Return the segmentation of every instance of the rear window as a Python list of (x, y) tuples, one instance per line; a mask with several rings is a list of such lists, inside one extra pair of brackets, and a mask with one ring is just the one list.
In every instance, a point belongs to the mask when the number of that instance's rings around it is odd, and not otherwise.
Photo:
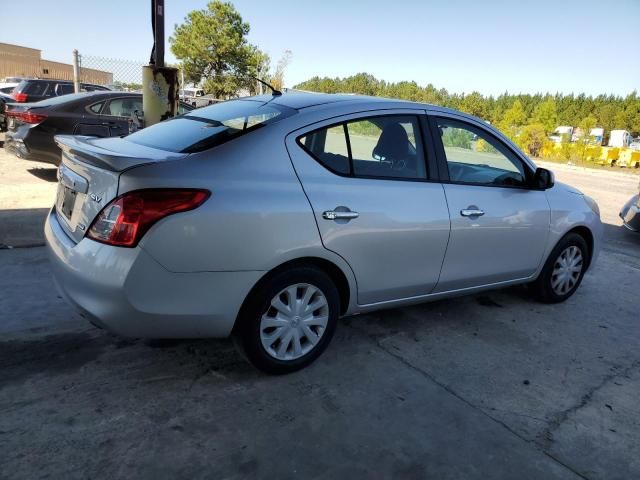
[(173, 152), (190, 153), (202, 151), (216, 146), (266, 125), (290, 116), (295, 110), (275, 104), (252, 101), (235, 100), (220, 103), (203, 108), (195, 110), (185, 115), (153, 125), (128, 136), (126, 140), (142, 145)]
[(45, 94), (48, 86), (48, 82), (32, 81), (23, 81), (16, 87), (16, 91), (30, 95), (40, 96)]

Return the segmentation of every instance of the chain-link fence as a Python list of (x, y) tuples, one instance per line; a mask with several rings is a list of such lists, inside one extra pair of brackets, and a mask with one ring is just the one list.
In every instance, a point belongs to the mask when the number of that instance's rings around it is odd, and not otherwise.
[(94, 56), (79, 54), (80, 81), (87, 83), (94, 83), (111, 86), (112, 88), (133, 91), (142, 90), (142, 68), (147, 62)]

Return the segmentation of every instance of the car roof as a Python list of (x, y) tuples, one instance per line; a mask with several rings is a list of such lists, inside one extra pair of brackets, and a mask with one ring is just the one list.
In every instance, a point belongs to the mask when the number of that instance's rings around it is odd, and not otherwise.
[(474, 116), (457, 110), (441, 106), (399, 99), (355, 94), (341, 93), (333, 94), (291, 90), (279, 96), (268, 95), (264, 95), (240, 98), (239, 100), (259, 101), (271, 103), (299, 110), (324, 105), (328, 106), (348, 102), (352, 106), (360, 105), (365, 106), (381, 106), (386, 103), (388, 106), (399, 107), (420, 108), (434, 112), (449, 113), (487, 123), (482, 119)]
[[(28, 82), (28, 83), (37, 82), (39, 83), (44, 82), (62, 84), (71, 84), (75, 83), (71, 80), (46, 79), (24, 79), (19, 83)], [(80, 82), (81, 85), (88, 85), (95, 86), (104, 87), (103, 85), (87, 82)]]
[[(314, 106), (348, 101), (356, 103), (385, 102), (390, 100), (382, 97), (373, 97), (361, 95), (345, 94), (330, 94), (300, 91), (289, 91), (279, 96), (269, 95), (262, 95), (242, 98), (239, 100), (244, 100), (268, 102), (298, 110)], [(391, 100), (394, 102), (400, 100)]]

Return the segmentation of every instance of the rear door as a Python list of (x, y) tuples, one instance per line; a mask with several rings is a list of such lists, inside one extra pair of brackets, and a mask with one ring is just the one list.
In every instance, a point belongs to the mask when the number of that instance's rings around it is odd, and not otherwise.
[(103, 109), (100, 116), (101, 120), (101, 124), (109, 127), (109, 136), (120, 136), (129, 134), (129, 123), (134, 113), (138, 111), (138, 115), (142, 115), (143, 108), (142, 101), (142, 95), (136, 96), (125, 96), (111, 99)]
[(480, 123), (454, 115), (443, 114), (430, 117), (443, 178), (443, 182), (451, 217), (451, 235), (438, 286), (436, 292), (461, 289), (528, 278), (536, 272), (543, 258), (550, 227), (550, 209), (545, 192), (530, 187), (534, 171), (514, 150)]
[(78, 122), (74, 125), (73, 132), (76, 135), (84, 135), (102, 137), (110, 137), (110, 129), (108, 123), (103, 125), (100, 114), (106, 103), (106, 100), (101, 100), (87, 106), (82, 105), (78, 106), (79, 113), (82, 113), (78, 117)]
[(363, 305), (429, 294), (437, 283), (448, 240), (450, 227), (449, 216), (442, 185), (434, 181), (435, 160), (431, 145), (423, 141), (426, 125), (417, 110), (388, 110), (347, 116), (316, 124), (290, 134), (287, 138), (287, 146), (296, 171), (311, 203), (324, 246), (343, 257), (353, 269), (358, 285), (358, 303)]

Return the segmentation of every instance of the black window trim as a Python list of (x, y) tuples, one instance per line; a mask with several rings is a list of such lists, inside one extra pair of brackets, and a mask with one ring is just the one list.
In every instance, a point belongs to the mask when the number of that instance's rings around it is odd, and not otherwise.
[[(400, 181), (434, 183), (439, 183), (435, 151), (430, 140), (432, 135), (426, 136), (430, 129), (424, 110), (414, 110), (410, 112), (405, 111), (389, 112), (374, 111), (356, 112), (348, 114), (349, 118), (342, 116), (341, 120), (332, 123), (326, 124), (314, 129), (306, 130), (302, 133), (297, 135), (295, 140), (297, 145), (323, 168), (338, 176), (347, 178)], [(390, 116), (409, 116), (415, 118), (418, 126), (416, 133), (421, 136), (422, 151), (425, 162), (426, 178), (415, 178), (391, 176), (359, 175), (353, 172), (353, 162), (347, 124), (365, 120), (369, 118), (389, 117)], [(349, 173), (340, 172), (326, 165), (302, 143), (302, 138), (319, 131), (343, 125), (349, 158)], [(351, 115), (358, 115), (356, 118)]]
[[(94, 116), (100, 116), (105, 106), (108, 102), (108, 99), (103, 99), (98, 101), (97, 101), (85, 106), (85, 111), (91, 115)], [(99, 104), (101, 104), (101, 108), (100, 109), (97, 113), (91, 110), (91, 106), (92, 107)]]
[[(530, 165), (522, 159), (518, 153), (490, 130), (468, 120), (463, 117), (451, 115), (441, 112), (427, 114), (428, 120), (432, 134), (432, 140), (435, 147), (441, 183), (446, 184), (489, 187), (492, 188), (505, 188), (521, 190), (544, 190), (533, 186), (533, 177), (535, 173)], [(511, 159), (520, 162), (525, 172), (525, 185), (497, 185), (478, 182), (464, 182), (452, 181), (449, 175), (447, 159), (441, 137), (435, 134), (439, 128), (437, 123), (439, 119), (453, 122), (469, 126), (471, 131), (476, 130), (481, 132), (493, 140), (511, 155), (506, 155), (503, 151), (499, 152)]]

